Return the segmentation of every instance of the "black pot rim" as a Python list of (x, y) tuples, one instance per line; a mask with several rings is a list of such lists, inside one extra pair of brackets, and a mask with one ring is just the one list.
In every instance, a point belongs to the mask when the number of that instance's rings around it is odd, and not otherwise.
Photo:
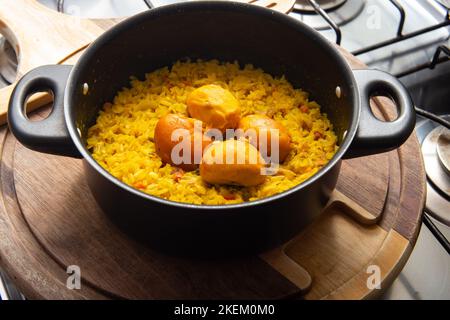
[[(259, 205), (284, 198), (297, 192), (309, 186), (322, 177), (336, 165), (337, 165), (349, 148), (356, 134), (361, 114), (359, 93), (355, 78), (351, 69), (342, 55), (337, 48), (319, 33), (305, 24), (289, 16), (273, 10), (245, 3), (225, 1), (194, 1), (167, 5), (142, 12), (119, 23), (104, 33), (88, 47), (74, 66), (67, 81), (64, 98), (64, 115), (67, 127), (72, 140), (83, 157), (95, 170), (118, 187), (123, 189), (149, 201), (155, 201), (161, 204), (183, 208), (203, 210), (218, 210), (223, 209), (227, 212), (233, 209), (242, 209)], [(83, 144), (77, 127), (70, 111), (72, 107), (70, 94), (77, 92), (74, 82), (88, 61), (95, 56), (95, 51), (118, 34), (125, 31), (133, 25), (139, 25), (141, 21), (176, 11), (195, 10), (209, 10), (224, 10), (240, 12), (245, 12), (262, 16), (266, 19), (273, 19), (305, 34), (319, 46), (335, 55), (340, 66), (347, 74), (352, 85), (353, 92), (353, 116), (343, 142), (338, 151), (328, 163), (315, 174), (300, 184), (283, 192), (258, 200), (236, 204), (220, 205), (199, 205), (172, 201), (157, 197), (138, 190), (126, 184), (115, 177), (102, 167), (92, 156)]]

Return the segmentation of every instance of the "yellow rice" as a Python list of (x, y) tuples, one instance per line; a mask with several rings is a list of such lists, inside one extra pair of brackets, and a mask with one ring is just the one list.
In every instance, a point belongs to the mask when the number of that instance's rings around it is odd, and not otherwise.
[[(300, 89), (295, 89), (284, 77), (276, 78), (249, 64), (241, 68), (238, 63), (222, 63), (215, 60), (207, 61), (177, 62), (170, 68), (166, 67), (146, 74), (144, 81), (131, 77), (130, 88), (124, 88), (117, 94), (112, 103), (106, 103), (100, 112), (95, 125), (90, 128), (88, 134), (87, 145), (96, 161), (114, 176), (129, 185), (149, 194), (173, 201), (198, 204), (213, 205), (230, 204), (256, 200), (282, 192), (299, 184), (312, 176), (330, 160), (338, 149), (336, 136), (326, 114), (321, 113), (320, 107), (316, 102), (308, 100), (308, 94)], [(241, 104), (242, 116), (261, 113), (281, 122), (289, 130), (292, 150), (276, 175), (268, 177), (265, 183), (256, 187), (210, 186), (202, 180), (198, 171), (181, 173), (177, 169), (169, 164), (163, 164), (156, 153), (153, 139), (155, 126), (159, 118), (169, 113), (187, 114), (185, 102), (189, 93), (194, 89), (207, 84), (218, 84), (231, 91)]]

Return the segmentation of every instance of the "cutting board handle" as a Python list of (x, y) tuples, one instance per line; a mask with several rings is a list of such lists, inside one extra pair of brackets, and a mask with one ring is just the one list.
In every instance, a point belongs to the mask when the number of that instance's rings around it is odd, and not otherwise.
[[(13, 5), (10, 0), (0, 0), (0, 31), (14, 47), (19, 61), (17, 73), (17, 79), (34, 68), (42, 65), (59, 64), (86, 47), (105, 31), (92, 20), (57, 12), (47, 7), (35, 0), (15, 0)], [(285, 13), (291, 12), (296, 0), (236, 0), (266, 7)], [(0, 125), (6, 123), (9, 98), (16, 83), (0, 89)], [(26, 111), (33, 110), (50, 102), (51, 96), (42, 94), (31, 97)]]
[[(0, 0), (0, 32), (12, 45), (18, 57), (17, 79), (32, 69), (42, 65), (58, 64), (88, 45), (105, 31), (91, 20), (59, 13), (41, 4), (35, 0), (15, 0), (13, 5), (11, 0)], [(17, 82), (11, 85), (0, 89), (0, 125), (6, 122), (9, 98)], [(40, 94), (32, 97), (26, 110), (30, 111), (51, 101), (51, 96)]]

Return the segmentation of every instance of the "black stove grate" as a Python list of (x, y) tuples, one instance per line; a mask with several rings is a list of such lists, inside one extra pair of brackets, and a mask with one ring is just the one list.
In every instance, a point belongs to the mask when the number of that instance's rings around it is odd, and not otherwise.
[[(352, 54), (356, 56), (386, 47), (399, 42), (413, 38), (438, 29), (450, 26), (450, 8), (444, 4), (442, 0), (433, 0), (446, 9), (447, 11), (443, 21), (441, 23), (406, 34), (403, 33), (404, 26), (406, 18), (406, 12), (403, 6), (396, 0), (389, 0), (395, 8), (399, 11), (400, 15), (399, 23), (396, 37), (353, 51)], [(449, 55), (450, 49), (446, 46), (439, 46), (436, 50), (434, 57), (430, 62), (420, 65), (395, 75), (398, 77), (402, 77), (428, 68), (433, 70), (436, 66), (436, 65), (450, 60)], [(314, 9), (329, 25), (336, 35), (336, 43), (340, 46), (342, 39), (342, 32), (339, 26), (321, 6), (314, 0), (307, 0)]]
[(446, 62), (450, 60), (450, 50), (449, 46), (441, 45), (436, 50), (430, 62), (419, 65), (412, 68), (404, 71), (400, 73), (396, 74), (396, 77), (400, 78), (417, 72), (428, 68), (429, 69), (433, 69), (439, 64)]

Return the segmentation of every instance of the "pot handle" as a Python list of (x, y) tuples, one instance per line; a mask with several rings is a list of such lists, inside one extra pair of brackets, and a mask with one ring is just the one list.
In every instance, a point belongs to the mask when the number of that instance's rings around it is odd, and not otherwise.
[[(73, 66), (63, 65), (45, 65), (32, 70), (23, 76), (18, 82), (13, 91), (9, 102), (8, 115), (8, 123), (11, 131), (18, 141), (30, 149), (41, 152), (65, 156), (81, 158), (80, 154), (73, 143), (66, 126), (64, 114), (64, 93), (67, 80)], [(52, 110), (47, 118), (39, 121), (33, 121), (29, 120), (26, 114), (26, 102), (28, 97), (34, 93), (43, 91), (48, 91), (52, 93), (54, 98), (53, 106)]]
[[(416, 123), (416, 117), (412, 100), (407, 90), (399, 80), (393, 76), (385, 72), (376, 70), (353, 70), (360, 93), (361, 113), (358, 129), (350, 148), (343, 158), (351, 158), (363, 156), (390, 151), (399, 147), (406, 141), (413, 131)], [(370, 98), (374, 96), (387, 96), (392, 98), (397, 106), (399, 115), (397, 119), (391, 122), (385, 122), (378, 119), (374, 115), (370, 107)]]

